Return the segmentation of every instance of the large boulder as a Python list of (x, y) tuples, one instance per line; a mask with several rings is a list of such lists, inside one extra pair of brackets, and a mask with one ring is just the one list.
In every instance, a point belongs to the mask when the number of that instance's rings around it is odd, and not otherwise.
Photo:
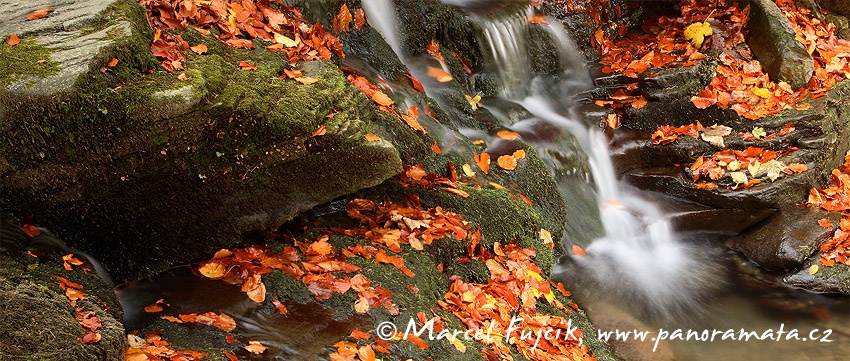
[[(24, 42), (15, 46), (1, 44), (0, 62), (13, 64), (0, 78), (0, 155), (0, 207), (19, 215), (33, 215), (36, 221), (53, 229), (70, 243), (100, 258), (119, 282), (135, 279), (171, 266), (204, 258), (210, 251), (245, 241), (247, 235), (273, 230), (280, 224), (310, 207), (379, 183), (401, 171), (401, 157), (429, 152), (434, 139), (416, 132), (376, 106), (348, 82), (337, 65), (326, 61), (301, 64), (305, 74), (319, 80), (310, 86), (277, 77), (290, 62), (271, 52), (229, 49), (214, 38), (189, 29), (181, 35), (192, 44), (207, 44), (209, 51), (205, 55), (187, 54), (185, 82), (178, 79), (178, 73), (163, 72), (149, 50), (153, 33), (144, 17), (145, 10), (132, 0), (118, 0), (98, 8), (88, 2), (68, 2), (41, 20), (27, 21), (22, 16), (35, 8), (18, 11), (0, 29), (3, 40), (15, 32)], [(370, 142), (363, 137), (370, 132), (387, 139), (404, 140), (402, 154), (386, 140)], [(239, 71), (241, 60), (259, 65), (256, 71)], [(325, 125), (326, 135), (312, 137), (312, 133)], [(16, 5), (3, 3), (4, 14)], [(86, 17), (70, 16), (82, 12)]]
[(805, 46), (795, 38), (795, 30), (787, 18), (772, 0), (749, 0), (751, 10), (748, 25), (747, 42), (756, 58), (760, 61), (766, 71), (774, 81), (785, 81), (795, 89), (805, 86), (813, 74), (814, 68), (813, 58), (808, 52)]

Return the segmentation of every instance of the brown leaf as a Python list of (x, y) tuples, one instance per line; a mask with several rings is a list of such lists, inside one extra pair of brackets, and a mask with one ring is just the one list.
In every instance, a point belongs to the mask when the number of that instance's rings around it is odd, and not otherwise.
[(19, 37), (15, 34), (13, 34), (7, 39), (6, 43), (7, 45), (12, 46), (18, 45), (21, 41)]
[(334, 20), (334, 29), (337, 33), (342, 32), (348, 32), (350, 29), (350, 24), (353, 19), (348, 7), (344, 2)]
[(47, 16), (50, 12), (54, 11), (54, 7), (46, 7), (48, 8), (44, 8), (37, 10), (36, 10), (27, 15), (26, 14), (26, 19), (33, 21), (38, 20)]
[(110, 67), (114, 67), (118, 64), (119, 60), (117, 58), (113, 58), (108, 62), (107, 66)]
[(100, 333), (87, 333), (82, 337), (81, 341), (86, 344), (93, 344), (97, 343), (101, 340), (101, 336)]
[(311, 133), (313, 137), (317, 136), (321, 136), (326, 134), (326, 126), (327, 125), (323, 124), (322, 125)]
[(208, 49), (206, 45), (204, 44), (199, 44), (195, 46), (192, 46), (190, 49), (197, 54), (203, 54), (208, 52)]
[(355, 11), (354, 18), (354, 25), (357, 30), (361, 30), (366, 23), (366, 16), (365, 12), (363, 8), (359, 8)]
[(240, 66), (242, 70), (256, 70), (257, 68), (257, 66), (249, 62), (245, 61), (240, 61), (239, 66)]
[(260, 342), (256, 341), (248, 341), (249, 345), (245, 346), (243, 346), (243, 348), (254, 354), (261, 354), (266, 351), (267, 347), (263, 346)]

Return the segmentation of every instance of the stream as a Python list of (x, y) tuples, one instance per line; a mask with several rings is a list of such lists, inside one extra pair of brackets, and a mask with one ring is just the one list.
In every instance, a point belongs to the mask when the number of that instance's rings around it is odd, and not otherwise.
[[(587, 256), (568, 255), (553, 270), (553, 281), (564, 283), (601, 331), (651, 331), (645, 341), (610, 342), (626, 360), (706, 360), (728, 359), (799, 360), (844, 360), (850, 352), (850, 306), (849, 299), (784, 288), (761, 281), (754, 266), (725, 247), (726, 235), (703, 232), (678, 232), (672, 224), (669, 200), (638, 191), (620, 181), (611, 160), (608, 138), (591, 115), (580, 111), (574, 95), (593, 86), (592, 79), (572, 40), (556, 19), (549, 19), (548, 24), (528, 24), (531, 7), (507, 14), (478, 14), (482, 1), (443, 0), (447, 4), (462, 7), (482, 31), (480, 38), (488, 66), (499, 77), (501, 86), (498, 95), (481, 100), (481, 106), (535, 147), (552, 172), (570, 211), (578, 213), (590, 210), (591, 215), (569, 221), (563, 245), (568, 251), (574, 244), (586, 250)], [(212, 294), (218, 303), (215, 308), (236, 316), (239, 326), (237, 334), (261, 341), (280, 359), (309, 359), (356, 328), (367, 329), (372, 322), (366, 319), (335, 320), (318, 306), (286, 304), (296, 317), (285, 318), (258, 312), (237, 288), (198, 278), (185, 269), (177, 269), (156, 279), (123, 287), (120, 292), (128, 331), (150, 320), (140, 309), (164, 297), (182, 312), (202, 312), (191, 305), (203, 304), (207, 310)], [(430, 58), (409, 58), (394, 20), (398, 19), (392, 0), (362, 0), (371, 26), (379, 31), (415, 77), (421, 80), (427, 94), (445, 108), (451, 105), (441, 95), (441, 85), (426, 74), (428, 66), (446, 66)], [(689, 340), (649, 341), (663, 332), (716, 330), (753, 331), (798, 330), (799, 340), (728, 341)], [(527, 45), (530, 26), (541, 26), (560, 55), (560, 74), (533, 74)], [(425, 120), (421, 121), (431, 134), (442, 134), (443, 152), (459, 151), (451, 146), (453, 138), (490, 139), (494, 136), (463, 128), (457, 133)], [(807, 339), (819, 335), (817, 342)]]

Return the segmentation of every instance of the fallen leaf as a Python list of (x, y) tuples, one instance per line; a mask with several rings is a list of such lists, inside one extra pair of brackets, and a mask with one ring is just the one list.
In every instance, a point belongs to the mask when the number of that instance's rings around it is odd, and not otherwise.
[(706, 36), (712, 35), (712, 30), (710, 24), (707, 22), (699, 22), (689, 25), (684, 31), (684, 37), (691, 42), (696, 49), (700, 49), (703, 43)]
[(779, 178), (783, 172), (787, 167), (784, 163), (780, 162), (775, 159), (771, 159), (773, 160), (763, 163), (758, 170), (767, 172), (767, 176), (772, 182)]
[(801, 173), (807, 170), (808, 170), (808, 166), (804, 164), (798, 163), (792, 163), (787, 165), (788, 169), (795, 173)]
[(574, 255), (579, 256), (585, 256), (588, 254), (578, 245), (573, 244), (571, 247), (571, 250)]
[(186, 81), (188, 78), (187, 74), (185, 72), (181, 72), (177, 77), (178, 80), (182, 81)]
[(285, 316), (287, 316), (288, 315), (288, 311), (285, 305), (278, 300), (276, 298), (272, 303), (279, 312)]
[(197, 54), (203, 54), (207, 52), (208, 50), (207, 46), (204, 44), (198, 44), (198, 45), (190, 47), (191, 50)]
[(7, 39), (6, 43), (7, 45), (12, 46), (18, 45), (21, 41), (19, 37), (15, 34), (13, 34)]
[(833, 228), (833, 224), (831, 220), (827, 218), (822, 218), (817, 221), (819, 225), (820, 226), (826, 229), (830, 230)]
[(118, 64), (119, 60), (117, 58), (113, 58), (108, 62), (107, 66), (110, 67), (114, 67)]
[(517, 160), (511, 155), (501, 155), (497, 160), (498, 165), (502, 168), (506, 170), (512, 170), (516, 169), (517, 165)]
[(815, 264), (809, 267), (808, 273), (811, 275), (815, 275), (819, 270), (819, 266)]
[(381, 138), (378, 136), (374, 134), (368, 133), (369, 134), (365, 134), (364, 136), (367, 141), (372, 142), (379, 141)]
[(337, 33), (342, 32), (348, 32), (350, 29), (350, 24), (353, 18), (347, 6), (344, 2), (334, 20), (334, 29)]
[(257, 66), (249, 62), (245, 61), (240, 61), (239, 66), (240, 66), (242, 70), (248, 70), (248, 71), (257, 69)]
[(437, 81), (442, 83), (452, 81), (453, 77), (447, 72), (441, 68), (431, 67), (429, 66), (427, 70), (427, 75), (432, 77), (436, 79)]
[(322, 124), (322, 125), (311, 133), (313, 137), (318, 136), (320, 136), (325, 135), (327, 131), (326, 129), (326, 125), (324, 124)]
[(48, 8), (44, 8), (37, 10), (36, 10), (27, 15), (26, 14), (26, 19), (33, 21), (38, 20), (47, 16), (50, 12), (54, 11), (54, 7), (46, 7)]
[(376, 90), (370, 95), (371, 99), (377, 103), (378, 104), (384, 106), (389, 106), (393, 104), (394, 104), (393, 100), (389, 98), (386, 94), (379, 90)]
[(101, 336), (100, 333), (87, 333), (82, 337), (81, 341), (86, 344), (92, 344), (97, 343), (101, 340)]
[(306, 85), (314, 84), (314, 83), (318, 82), (319, 79), (318, 78), (308, 77), (298, 77), (294, 79), (300, 83)]
[[(237, 361), (239, 360), (237, 356), (225, 350), (222, 350), (222, 354), (223, 353), (225, 357), (227, 357), (229, 361)], [(125, 361), (127, 361), (126, 359)]]
[(471, 177), (471, 178), (476, 176), (475, 172), (472, 170), (470, 165), (466, 163), (462, 165), (462, 169), (464, 173), (467, 177)]
[(267, 347), (263, 346), (260, 342), (256, 341), (248, 341), (248, 345), (247, 346), (243, 346), (244, 349), (254, 354), (261, 354), (267, 350)]
[(725, 147), (724, 141), (724, 137), (725, 137), (731, 134), (732, 128), (726, 126), (720, 125), (714, 125), (704, 129), (701, 135), (702, 140), (721, 148)]
[(487, 152), (482, 152), (480, 156), (475, 153), (473, 153), (475, 158), (476, 159), (474, 159), (479, 168), (481, 169), (484, 174), (489, 174), (490, 156)]
[(515, 132), (507, 130), (500, 130), (495, 134), (500, 138), (506, 140), (514, 140), (518, 138), (519, 134)]

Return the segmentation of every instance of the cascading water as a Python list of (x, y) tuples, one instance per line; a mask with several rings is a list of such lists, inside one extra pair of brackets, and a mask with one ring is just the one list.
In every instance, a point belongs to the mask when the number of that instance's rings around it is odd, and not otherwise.
[[(699, 258), (700, 253), (678, 240), (667, 218), (657, 206), (620, 184), (611, 163), (607, 140), (600, 130), (577, 120), (573, 112), (571, 98), (578, 89), (591, 87), (590, 78), (571, 39), (555, 18), (533, 26), (543, 26), (560, 58), (559, 74), (534, 75), (528, 48), (530, 7), (512, 14), (482, 17), (470, 15), (482, 30), (482, 52), (488, 57), (501, 82), (500, 97), (523, 107), (531, 116), (504, 125), (522, 134), (533, 133), (535, 129), (555, 129), (568, 132), (578, 144), (588, 162), (604, 234), (586, 245), (587, 256), (572, 258), (570, 264), (585, 275), (589, 275), (606, 294), (616, 294), (628, 299), (630, 303), (640, 301), (641, 310), (667, 317), (680, 314), (699, 300), (711, 284), (715, 283), (711, 263)], [(552, 168), (562, 190), (575, 193), (575, 178), (560, 177), (558, 160), (544, 155), (550, 152), (559, 153), (563, 138), (540, 137), (540, 139), (528, 139)], [(369, 19), (396, 17), (390, 0), (363, 0)], [(371, 23), (390, 44), (399, 44), (397, 29), (383, 21)], [(559, 266), (552, 277), (576, 277)], [(444, 3), (462, 6), (470, 1), (451, 0)], [(412, 62), (405, 62), (414, 74), (420, 72)], [(405, 60), (404, 49), (395, 49), (400, 59)], [(487, 108), (494, 114), (501, 114), (501, 109)], [(564, 243), (571, 243), (574, 237), (568, 236)]]

